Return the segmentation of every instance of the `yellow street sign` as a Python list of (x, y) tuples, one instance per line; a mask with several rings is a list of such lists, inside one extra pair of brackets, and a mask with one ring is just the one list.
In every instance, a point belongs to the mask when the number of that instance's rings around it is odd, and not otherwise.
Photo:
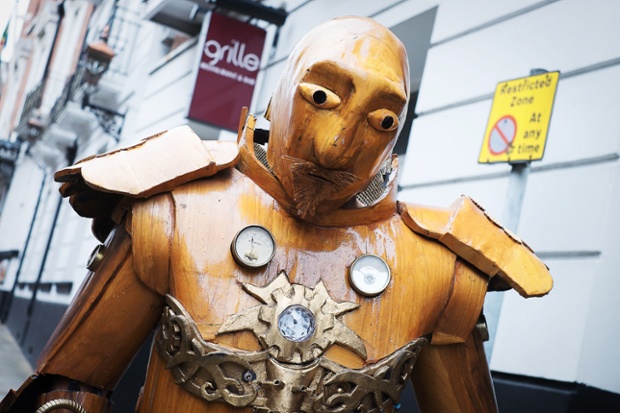
[(495, 92), (491, 111), (478, 161), (479, 163), (518, 162), (524, 162), (542, 159), (544, 152), (551, 115), (560, 72), (555, 71), (498, 83)]

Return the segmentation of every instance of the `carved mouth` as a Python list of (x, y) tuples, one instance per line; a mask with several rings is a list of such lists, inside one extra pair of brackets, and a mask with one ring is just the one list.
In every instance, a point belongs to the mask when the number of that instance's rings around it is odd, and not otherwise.
[[(323, 176), (312, 173), (306, 173), (306, 176), (317, 179), (323, 181), (327, 183), (333, 183), (332, 181), (328, 179)], [(302, 173), (304, 172), (299, 172)]]
[(339, 187), (345, 186), (359, 180), (359, 178), (350, 172), (332, 169), (328, 169), (318, 165), (315, 163), (301, 159), (288, 156), (284, 156), (284, 160), (288, 167), (292, 175), (300, 175), (308, 178), (320, 180), (320, 181)]
[(297, 204), (298, 213), (303, 217), (314, 215), (317, 206), (323, 201), (333, 199), (337, 197), (349, 187), (359, 182), (360, 178), (349, 172), (327, 169), (308, 161), (288, 156), (283, 156), (283, 162), (284, 166), (289, 172), (291, 188), (292, 192), (289, 194)]

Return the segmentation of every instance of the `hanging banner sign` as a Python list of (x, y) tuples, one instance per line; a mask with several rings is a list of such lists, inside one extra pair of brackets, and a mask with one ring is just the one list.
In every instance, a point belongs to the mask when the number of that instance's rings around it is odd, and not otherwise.
[(258, 73), (266, 35), (266, 31), (260, 28), (220, 14), (212, 13), (204, 42), (193, 94), (188, 115), (189, 119), (195, 120), (236, 132), (238, 128), (240, 113), (243, 106), (250, 106)]
[(539, 160), (543, 157), (552, 110), (560, 72), (554, 71), (508, 81), (500, 82), (496, 88), (490, 115), (478, 161), (480, 163), (493, 163), (504, 162), (515, 163)]

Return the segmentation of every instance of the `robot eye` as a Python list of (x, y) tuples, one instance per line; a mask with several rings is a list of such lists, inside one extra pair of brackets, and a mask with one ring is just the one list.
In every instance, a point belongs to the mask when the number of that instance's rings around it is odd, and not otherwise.
[(332, 109), (340, 105), (341, 101), (339, 97), (333, 92), (325, 88), (315, 84), (307, 83), (301, 83), (299, 86), (299, 91), (304, 98), (318, 108), (327, 109)]
[(396, 114), (389, 110), (385, 109), (380, 109), (372, 112), (368, 115), (368, 120), (371, 125), (377, 130), (386, 132), (395, 130), (398, 128), (399, 124), (398, 118)]

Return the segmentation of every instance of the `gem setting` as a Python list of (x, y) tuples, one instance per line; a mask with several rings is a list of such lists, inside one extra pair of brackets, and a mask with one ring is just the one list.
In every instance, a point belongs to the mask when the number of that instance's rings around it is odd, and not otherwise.
[(264, 287), (258, 287), (251, 284), (241, 284), (244, 290), (263, 304), (258, 305), (228, 316), (224, 321), (217, 333), (218, 335), (245, 330), (252, 331), (262, 347), (276, 360), (283, 363), (305, 364), (315, 360), (334, 344), (338, 344), (348, 348), (364, 359), (368, 356), (364, 343), (360, 337), (340, 320), (340, 316), (358, 308), (359, 304), (348, 302), (336, 302), (330, 296), (322, 281), (312, 288), (299, 284), (291, 283), (286, 273), (282, 270), (277, 277)]

